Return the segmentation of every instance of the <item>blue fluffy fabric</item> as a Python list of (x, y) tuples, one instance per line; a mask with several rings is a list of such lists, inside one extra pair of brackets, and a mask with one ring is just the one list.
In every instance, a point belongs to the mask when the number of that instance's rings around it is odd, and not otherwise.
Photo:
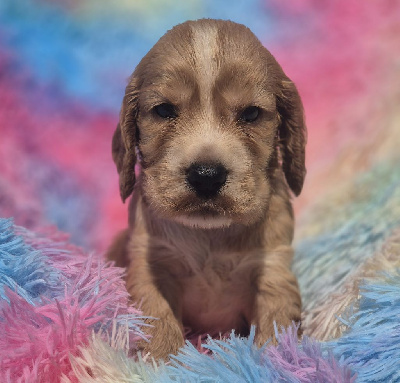
[[(395, 162), (377, 164), (368, 172), (355, 176), (354, 183), (338, 196), (334, 195), (328, 204), (324, 201), (312, 209), (307, 218), (308, 229), (312, 228), (315, 232), (307, 235), (296, 243), (296, 253), (293, 268), (298, 278), (301, 290), (304, 309), (308, 310), (319, 305), (325, 301), (332, 291), (337, 291), (349, 275), (379, 250), (395, 228), (400, 227), (400, 172), (395, 170)], [(344, 193), (358, 197), (346, 200)], [(340, 203), (335, 204), (335, 197), (339, 199)]]
[(56, 269), (50, 266), (46, 257), (39, 251), (33, 249), (25, 243), (21, 237), (16, 235), (12, 229), (13, 225), (13, 221), (9, 219), (0, 218), (0, 298), (8, 301), (5, 291), (7, 287), (14, 291), (31, 304), (44, 297), (52, 298), (58, 292), (61, 287), (59, 283), (60, 279), (60, 272)]
[(210, 339), (202, 346), (212, 352), (212, 357), (202, 354), (189, 343), (174, 360), (172, 366), (168, 366), (160, 378), (160, 383), (181, 382), (205, 382), (209, 383), (218, 382), (241, 382), (245, 383), (262, 382), (286, 382), (295, 383), (318, 382), (340, 382), (347, 383), (354, 382), (355, 375), (342, 359), (339, 364), (330, 350), (323, 351), (320, 343), (305, 336), (299, 345), (297, 341), (297, 328), (293, 326), (277, 335), (279, 345), (268, 347), (268, 343), (263, 347), (259, 349), (254, 345), (255, 328), (253, 326), (248, 338), (239, 337), (233, 333), (227, 340), (216, 340)]
[(400, 272), (398, 268), (393, 274), (384, 274), (385, 278), (361, 286), (361, 296), (359, 310), (348, 318), (349, 331), (336, 341), (326, 344), (334, 349), (336, 357), (344, 358), (358, 375), (358, 382), (400, 382)]
[(165, 374), (161, 376), (160, 382), (164, 383), (177, 382), (187, 382), (191, 383), (204, 382), (268, 382), (283, 379), (287, 380), (288, 375), (284, 371), (280, 372), (274, 369), (272, 363), (264, 354), (264, 348), (259, 349), (253, 345), (255, 332), (254, 327), (248, 339), (238, 337), (233, 334), (226, 341), (210, 340), (203, 346), (213, 352), (213, 359), (204, 354), (200, 354), (198, 350), (188, 343), (181, 353), (175, 358), (172, 366), (168, 366)]

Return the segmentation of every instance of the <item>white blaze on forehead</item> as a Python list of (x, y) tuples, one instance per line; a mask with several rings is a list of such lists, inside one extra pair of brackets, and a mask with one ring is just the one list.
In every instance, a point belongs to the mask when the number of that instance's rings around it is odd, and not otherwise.
[[(191, 121), (192, 130), (183, 136), (179, 136), (178, 144), (171, 147), (168, 151), (168, 162), (172, 169), (179, 169), (190, 166), (193, 162), (212, 161), (220, 162), (236, 173), (244, 174), (248, 169), (247, 152), (242, 143), (233, 135), (221, 128), (221, 121), (213, 104), (212, 94), (219, 71), (220, 61), (217, 57), (221, 54), (217, 25), (207, 24), (196, 24), (191, 26), (196, 80), (200, 94), (200, 106), (196, 110), (196, 115)], [(195, 221), (197, 226), (210, 225), (210, 222)], [(223, 224), (212, 222), (217, 226)], [(191, 218), (192, 226), (194, 218)]]
[(205, 98), (209, 100), (211, 95), (212, 85), (214, 84), (218, 69), (216, 56), (218, 51), (218, 31), (216, 26), (196, 24), (198, 25), (192, 26), (194, 52), (196, 60), (195, 61), (198, 83), (200, 88), (201, 98)]

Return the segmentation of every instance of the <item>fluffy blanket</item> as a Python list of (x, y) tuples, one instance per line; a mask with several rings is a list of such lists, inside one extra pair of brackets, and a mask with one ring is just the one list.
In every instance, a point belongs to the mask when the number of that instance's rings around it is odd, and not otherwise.
[[(276, 0), (239, 2), (196, 0), (181, 2), (154, 0), (109, 2), (105, 0), (2, 0), (0, 7), (0, 382), (12, 382), (395, 382), (400, 381), (400, 97), (399, 85), (400, 3), (387, 0), (366, 4), (357, 0), (341, 0), (323, 3), (310, 0), (298, 0), (287, 3)], [(122, 279), (123, 271), (106, 262), (102, 255), (113, 236), (126, 225), (126, 207), (119, 201), (117, 176), (110, 155), (110, 142), (126, 80), (140, 58), (167, 29), (184, 20), (202, 17), (228, 18), (248, 25), (273, 53), (297, 85), (305, 105), (309, 136), (307, 155), (308, 176), (303, 194), (295, 201), (297, 217), (294, 269), (298, 277), (303, 299), (303, 340), (297, 343), (295, 327), (276, 329), (280, 343), (257, 349), (253, 345), (254, 328), (248, 338), (240, 338), (233, 333), (222, 339), (192, 339), (167, 366), (135, 353), (135, 342), (144, 336), (141, 312), (131, 305)]]

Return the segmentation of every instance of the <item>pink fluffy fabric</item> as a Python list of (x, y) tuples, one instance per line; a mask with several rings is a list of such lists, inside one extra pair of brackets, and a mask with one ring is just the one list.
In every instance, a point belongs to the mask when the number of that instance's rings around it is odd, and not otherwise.
[(52, 287), (51, 298), (41, 295), (33, 306), (18, 294), (18, 290), (5, 289), (8, 300), (0, 300), (0, 335), (0, 358), (1, 364), (0, 381), (9, 383), (26, 382), (56, 382), (67, 376), (71, 382), (78, 382), (70, 364), (70, 356), (79, 356), (79, 348), (88, 344), (93, 331), (102, 334), (106, 337), (116, 328), (125, 328), (129, 335), (129, 344), (133, 347), (136, 341), (144, 335), (141, 331), (142, 319), (140, 311), (129, 304), (129, 297), (124, 285), (122, 270), (93, 256), (83, 253), (80, 249), (65, 242), (65, 236), (53, 231), (50, 238), (47, 230), (48, 238), (36, 235), (23, 229), (16, 229), (30, 246), (31, 250), (47, 257), (49, 266), (59, 270), (57, 285)]

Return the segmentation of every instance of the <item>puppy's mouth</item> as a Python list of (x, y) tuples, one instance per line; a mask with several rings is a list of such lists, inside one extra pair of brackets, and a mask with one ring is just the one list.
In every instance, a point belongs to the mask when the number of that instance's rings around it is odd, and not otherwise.
[(231, 217), (228, 198), (220, 197), (208, 200), (197, 198), (189, 195), (186, 199), (182, 200), (178, 207), (177, 205), (175, 220), (187, 226), (203, 228), (216, 228), (229, 226), (232, 222), (232, 217)]
[(214, 217), (198, 216), (176, 216), (176, 221), (186, 226), (191, 227), (205, 229), (213, 229), (225, 227), (229, 227), (233, 221), (228, 218), (218, 216)]

